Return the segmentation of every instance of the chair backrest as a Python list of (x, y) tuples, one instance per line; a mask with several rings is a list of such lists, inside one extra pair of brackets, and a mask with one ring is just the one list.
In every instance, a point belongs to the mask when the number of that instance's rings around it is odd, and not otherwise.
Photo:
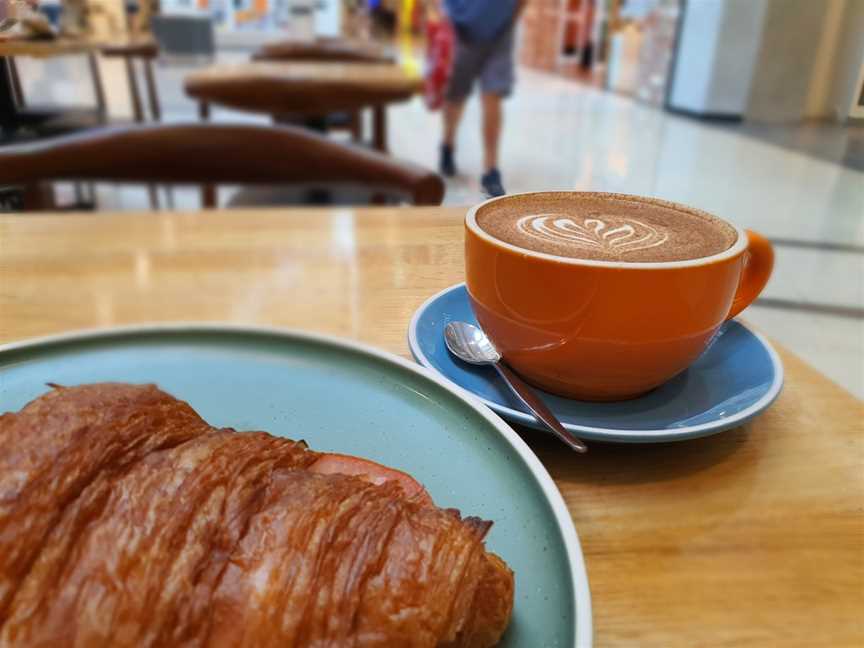
[[(188, 125), (149, 125), (91, 130), (68, 136), (0, 148), (0, 177), (4, 184), (25, 184), (63, 180), (174, 184), (198, 184), (209, 187), (217, 184), (318, 185), (349, 183), (408, 195), (415, 205), (438, 205), (443, 198), (444, 184), (438, 175), (417, 165), (360, 147), (341, 143), (298, 128), (243, 125), (192, 124)], [(212, 207), (214, 200), (205, 198), (205, 206)]]
[(380, 48), (366, 44), (337, 39), (320, 38), (313, 41), (288, 40), (265, 44), (253, 54), (252, 59), (258, 61), (298, 61), (384, 63), (395, 63), (395, 58)]

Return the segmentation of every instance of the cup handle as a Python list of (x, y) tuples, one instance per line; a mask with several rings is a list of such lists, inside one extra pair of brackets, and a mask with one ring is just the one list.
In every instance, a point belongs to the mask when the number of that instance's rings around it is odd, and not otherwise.
[(774, 263), (774, 252), (771, 243), (763, 236), (750, 230), (745, 230), (748, 237), (748, 247), (745, 253), (745, 265), (742, 276), (731, 306), (730, 312), (727, 317), (727, 321), (733, 318), (753, 302), (760, 294), (770, 278)]

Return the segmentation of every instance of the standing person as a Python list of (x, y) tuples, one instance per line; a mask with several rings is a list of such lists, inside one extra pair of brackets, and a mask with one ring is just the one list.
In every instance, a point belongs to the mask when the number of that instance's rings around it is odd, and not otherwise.
[(440, 154), (440, 169), (443, 175), (452, 177), (456, 172), (454, 153), (456, 133), (468, 97), (476, 80), (480, 79), (483, 113), (484, 172), (480, 180), (485, 193), (491, 197), (505, 195), (498, 164), (498, 149), (502, 124), (502, 100), (511, 94), (514, 81), (514, 27), (527, 0), (443, 0), (444, 6), (456, 33), (456, 44), (452, 72), (445, 96), (444, 115), (444, 136)]

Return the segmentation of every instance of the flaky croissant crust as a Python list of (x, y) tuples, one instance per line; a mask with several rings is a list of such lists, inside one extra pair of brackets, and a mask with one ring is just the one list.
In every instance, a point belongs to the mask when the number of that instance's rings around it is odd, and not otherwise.
[(484, 550), (483, 539), (490, 523), (436, 507), (424, 489), (408, 475), (359, 458), (312, 452), (304, 443), (266, 434), (212, 428), (186, 404), (150, 385), (100, 384), (54, 389), (17, 412), (0, 415), (0, 646), (215, 646), (486, 647), (498, 642), (510, 619), (514, 589), (513, 574), (500, 558)]

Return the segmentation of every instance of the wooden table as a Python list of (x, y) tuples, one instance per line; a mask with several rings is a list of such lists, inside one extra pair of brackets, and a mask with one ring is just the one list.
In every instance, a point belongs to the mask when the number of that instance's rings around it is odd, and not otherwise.
[[(782, 350), (787, 386), (774, 406), (751, 424), (713, 437), (674, 444), (638, 446), (592, 444), (588, 456), (575, 456), (541, 433), (521, 431), (560, 487), (575, 521), (585, 552), (593, 597), (597, 646), (807, 646), (864, 646), (864, 426), (864, 405), (790, 353)], [(154, 321), (207, 320), (297, 327), (358, 339), (407, 357), (406, 326), (413, 311), (430, 295), (463, 279), (462, 208), (232, 211), (195, 214), (0, 216), (0, 342), (82, 328)]]
[(100, 41), (85, 39), (77, 39), (59, 38), (51, 40), (37, 40), (17, 38), (0, 38), (0, 57), (9, 57), (26, 56), (36, 58), (50, 58), (60, 56), (80, 54), (101, 50), (129, 51), (134, 50), (141, 55), (149, 52), (156, 46), (155, 41), (149, 38), (133, 39), (125, 38), (106, 41)]
[(134, 60), (141, 60), (151, 116), (154, 121), (161, 121), (161, 108), (158, 97), (158, 93), (153, 66), (153, 62), (159, 55), (159, 44), (150, 37), (142, 37), (108, 41), (97, 44), (98, 50), (105, 58), (122, 58), (125, 66), (127, 79), (129, 86), (134, 122), (141, 122), (145, 121), (143, 106), (134, 68)]
[(0, 57), (8, 57), (25, 56), (37, 58), (49, 58), (59, 56), (81, 54), (93, 51), (95, 45), (87, 40), (69, 39), (36, 40), (17, 38), (0, 38)]
[(127, 79), (129, 85), (134, 121), (139, 122), (144, 121), (144, 114), (132, 59), (141, 58), (144, 62), (144, 75), (147, 86), (149, 103), (153, 117), (158, 121), (161, 115), (151, 61), (158, 55), (158, 45), (151, 38), (124, 38), (101, 41), (82, 39), (29, 40), (18, 38), (0, 38), (0, 126), (4, 133), (11, 134), (21, 126), (18, 117), (19, 103), (23, 98), (15, 69), (9, 62), (10, 57), (48, 58), (82, 54), (87, 56), (94, 87), (97, 109), (103, 121), (108, 120), (104, 88), (95, 54), (99, 52), (107, 57), (122, 57), (125, 63)]
[(215, 65), (187, 75), (184, 84), (187, 94), (201, 102), (203, 119), (209, 115), (207, 105), (215, 104), (243, 111), (256, 112), (279, 116), (295, 114), (311, 116), (321, 116), (334, 112), (348, 112), (370, 107), (374, 110), (374, 145), (378, 150), (387, 151), (386, 105), (409, 99), (422, 88), (422, 80), (396, 64), (376, 63), (300, 62), (293, 63), (274, 62), (252, 62), (243, 64)]
[[(18, 113), (18, 97), (21, 93), (20, 85), (15, 68), (10, 63), (9, 58), (24, 56), (38, 58), (47, 58), (59, 56), (83, 54), (92, 54), (93, 45), (85, 41), (60, 39), (50, 40), (27, 40), (19, 38), (0, 38), (0, 129), (3, 135), (10, 136), (21, 126)], [(91, 72), (94, 76), (94, 87), (99, 105), (104, 106), (104, 95), (95, 65), (95, 61), (90, 55)]]

